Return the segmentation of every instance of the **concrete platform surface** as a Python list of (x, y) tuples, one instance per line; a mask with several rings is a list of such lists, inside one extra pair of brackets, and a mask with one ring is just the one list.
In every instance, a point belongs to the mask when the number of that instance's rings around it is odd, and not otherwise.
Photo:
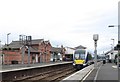
[(75, 81), (73, 82), (78, 82), (84, 78), (85, 76), (86, 75), (91, 71), (94, 69), (94, 64), (89, 66), (88, 66), (79, 71), (78, 71), (75, 73), (62, 80), (61, 82), (68, 82), (66, 81), (70, 82)]

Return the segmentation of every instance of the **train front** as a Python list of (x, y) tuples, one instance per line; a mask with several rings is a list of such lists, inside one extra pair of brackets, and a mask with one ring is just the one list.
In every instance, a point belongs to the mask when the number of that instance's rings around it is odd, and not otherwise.
[(86, 55), (86, 50), (84, 49), (78, 49), (80, 50), (75, 50), (75, 51), (73, 55), (73, 65), (76, 69), (80, 70), (79, 69), (83, 68), (86, 64), (85, 62), (87, 61), (85, 61)]

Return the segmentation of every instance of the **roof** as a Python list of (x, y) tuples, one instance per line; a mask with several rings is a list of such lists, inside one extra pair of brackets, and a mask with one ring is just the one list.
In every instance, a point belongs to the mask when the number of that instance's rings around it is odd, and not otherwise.
[[(12, 41), (8, 46), (7, 44), (3, 46), (3, 48), (7, 48), (18, 49), (22, 48), (23, 44), (19, 43), (22, 41)], [(39, 44), (43, 42), (46, 44), (50, 44), (49, 39), (48, 41), (44, 41), (44, 39), (36, 39), (32, 40), (32, 45), (37, 44)], [(35, 47), (31, 46), (30, 48), (30, 52), (34, 52), (37, 53), (38, 52), (39, 54), (39, 51), (37, 47)], [(60, 52), (59, 48), (57, 51)], [(52, 50), (53, 52), (54, 50), (55, 49)], [(55, 51), (56, 51), (57, 50), (55, 50)]]
[(106, 55), (112, 52), (114, 50), (110, 50), (105, 53), (104, 54)]
[(23, 46), (23, 45), (18, 42), (13, 43), (15, 42), (12, 43), (8, 45), (7, 44), (2, 47), (4, 48), (19, 48)]
[(44, 41), (44, 42), (46, 45), (49, 44), (51, 45), (49, 41), (48, 39), (48, 41)]
[(37, 48), (30, 47), (30, 52), (39, 52)]
[(77, 49), (85, 49), (88, 48), (81, 45), (74, 48)]
[(36, 40), (32, 40), (32, 44), (38, 44), (44, 41), (44, 39), (34, 39)]
[[(19, 42), (21, 41), (13, 41), (8, 45), (4, 45), (3, 48), (19, 48), (23, 46), (24, 45)], [(43, 39), (34, 39), (36, 40), (32, 40), (32, 44), (38, 44), (44, 41)]]
[(69, 47), (65, 47), (73, 50), (75, 50), (75, 48)]
[(61, 53), (62, 49), (63, 48), (58, 48), (52, 47), (51, 50), (51, 52), (54, 52)]

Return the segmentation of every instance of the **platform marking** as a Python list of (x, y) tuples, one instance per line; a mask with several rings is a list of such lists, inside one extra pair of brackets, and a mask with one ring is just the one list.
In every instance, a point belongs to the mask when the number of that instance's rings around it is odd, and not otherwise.
[(94, 79), (94, 82), (96, 82), (98, 75), (99, 71), (102, 66), (102, 63), (101, 65), (98, 69)]
[(117, 68), (117, 66), (112, 66), (113, 68)]
[(91, 73), (94, 69), (94, 68), (90, 70), (87, 75), (83, 78), (81, 82), (83, 82)]

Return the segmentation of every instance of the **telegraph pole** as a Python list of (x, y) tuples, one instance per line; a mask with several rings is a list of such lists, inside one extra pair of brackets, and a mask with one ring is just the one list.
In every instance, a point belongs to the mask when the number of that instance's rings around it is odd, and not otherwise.
[(28, 65), (30, 65), (30, 48), (32, 41), (32, 37), (30, 36), (26, 36), (26, 45), (28, 48)]
[(22, 64), (24, 64), (24, 59), (25, 49), (24, 51), (25, 47), (25, 35), (19, 35), (19, 39), (20, 43), (22, 46), (21, 48), (22, 52)]
[(20, 35), (19, 36), (20, 44), (22, 44), (22, 48), (21, 46), (22, 50), (22, 64), (24, 64), (24, 56), (25, 52), (24, 48), (27, 47), (28, 51), (28, 67), (30, 64), (30, 48), (32, 41), (32, 36)]

